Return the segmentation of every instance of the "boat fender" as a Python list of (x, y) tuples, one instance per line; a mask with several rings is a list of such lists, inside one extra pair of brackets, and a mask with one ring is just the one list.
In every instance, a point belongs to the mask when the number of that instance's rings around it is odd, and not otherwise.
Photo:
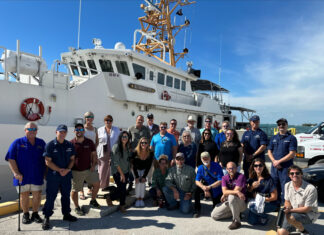
[(164, 90), (161, 95), (161, 99), (164, 100), (170, 100), (171, 98), (171, 97), (166, 90)]
[[(36, 121), (42, 118), (44, 114), (44, 106), (42, 102), (36, 98), (27, 98), (22, 102), (20, 107), (20, 111), (23, 117), (30, 121)], [(36, 106), (38, 108), (34, 109), (36, 108), (32, 108)]]

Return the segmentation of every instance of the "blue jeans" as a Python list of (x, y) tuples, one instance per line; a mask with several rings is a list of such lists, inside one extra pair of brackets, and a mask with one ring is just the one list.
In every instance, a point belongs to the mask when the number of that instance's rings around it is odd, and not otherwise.
[[(177, 189), (179, 193), (180, 201), (180, 211), (185, 214), (190, 213), (191, 209), (191, 198), (188, 200), (184, 200), (185, 192), (179, 189)], [(177, 201), (174, 198), (173, 191), (168, 187), (166, 186), (162, 188), (164, 195), (170, 207), (174, 207), (177, 205)]]
[(273, 212), (278, 208), (279, 204), (277, 201), (273, 201), (275, 202), (267, 202), (265, 203), (264, 212), (262, 213), (257, 213), (256, 208), (255, 210), (255, 205), (253, 204), (248, 208), (249, 210), (248, 219), (248, 223), (253, 225), (262, 224), (260, 225), (265, 225), (265, 223), (260, 220), (264, 219), (268, 219), (268, 217), (267, 213)]

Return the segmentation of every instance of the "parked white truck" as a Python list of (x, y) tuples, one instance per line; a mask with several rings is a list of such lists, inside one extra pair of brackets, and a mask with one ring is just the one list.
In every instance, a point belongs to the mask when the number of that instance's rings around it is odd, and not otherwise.
[(309, 164), (307, 165), (312, 165), (316, 163), (324, 163), (324, 122), (321, 122), (316, 126), (310, 129), (308, 132), (304, 133), (297, 134), (295, 135), (297, 139), (298, 143), (298, 145), (296, 157), (296, 161), (306, 162)]

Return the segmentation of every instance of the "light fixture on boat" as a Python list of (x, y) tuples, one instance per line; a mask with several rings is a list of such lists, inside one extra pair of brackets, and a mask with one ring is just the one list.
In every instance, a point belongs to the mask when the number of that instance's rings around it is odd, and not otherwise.
[(188, 48), (184, 48), (183, 51), (183, 53), (188, 53), (189, 51), (189, 49)]
[(93, 38), (92, 41), (93, 45), (94, 43), (95, 49), (102, 49), (103, 48), (102, 44), (102, 40), (98, 38)]
[(183, 9), (179, 9), (176, 13), (177, 15), (182, 16), (183, 15), (182, 10)]
[(126, 48), (125, 44), (124, 44), (121, 42), (117, 42), (114, 47), (115, 50), (126, 50)]
[(190, 21), (188, 19), (186, 20), (185, 21), (185, 25), (190, 25)]

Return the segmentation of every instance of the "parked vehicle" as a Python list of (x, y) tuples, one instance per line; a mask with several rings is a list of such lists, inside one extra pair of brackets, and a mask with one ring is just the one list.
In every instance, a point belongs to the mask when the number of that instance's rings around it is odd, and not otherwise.
[(314, 185), (317, 189), (318, 193), (318, 200), (324, 202), (324, 163), (318, 163), (320, 164), (315, 164), (303, 169), (303, 179), (308, 182)]
[(314, 164), (323, 163), (324, 163), (324, 135), (322, 134), (319, 138), (315, 138), (312, 140), (305, 141), (301, 142), (298, 143), (297, 152), (295, 161), (307, 162), (309, 166)]
[(313, 127), (308, 131), (304, 133), (300, 133), (295, 135), (296, 139), (297, 137), (298, 144), (302, 143), (302, 142), (311, 140), (318, 139), (323, 135), (324, 135), (324, 122), (322, 122), (317, 125)]

